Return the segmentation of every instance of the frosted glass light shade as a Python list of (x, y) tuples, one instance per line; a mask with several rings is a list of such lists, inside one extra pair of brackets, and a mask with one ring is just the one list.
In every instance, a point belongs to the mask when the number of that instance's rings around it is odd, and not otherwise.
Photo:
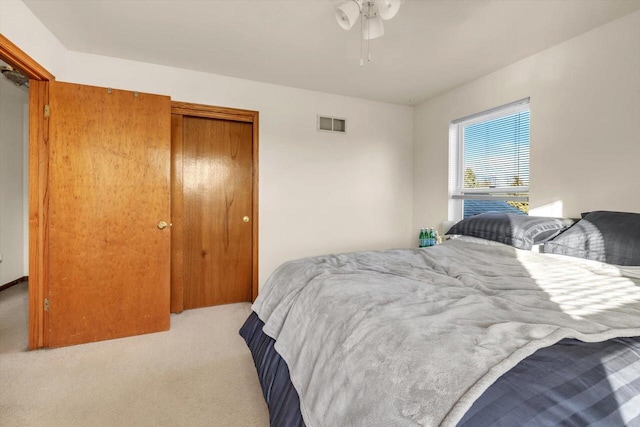
[(339, 6), (336, 10), (335, 16), (338, 23), (343, 29), (348, 30), (354, 25), (358, 18), (360, 13), (360, 3), (354, 0), (349, 0)]
[(382, 19), (387, 20), (392, 19), (396, 15), (399, 10), (401, 4), (401, 0), (383, 0), (379, 5), (379, 14)]
[(376, 14), (376, 16), (369, 18), (365, 17), (364, 21), (363, 30), (363, 39), (368, 40), (378, 38), (384, 35), (384, 27), (383, 22), (380, 16)]

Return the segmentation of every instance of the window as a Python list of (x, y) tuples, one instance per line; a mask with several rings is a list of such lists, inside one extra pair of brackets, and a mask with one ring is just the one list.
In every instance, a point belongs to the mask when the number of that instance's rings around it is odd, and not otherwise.
[(529, 207), (529, 98), (454, 121), (450, 126), (450, 141), (449, 220), (457, 221), (480, 213), (492, 211), (509, 212), (527, 215)]

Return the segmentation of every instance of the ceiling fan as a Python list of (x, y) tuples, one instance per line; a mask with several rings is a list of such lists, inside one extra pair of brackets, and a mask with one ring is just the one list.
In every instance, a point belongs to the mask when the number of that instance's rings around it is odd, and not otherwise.
[(367, 40), (367, 55), (368, 61), (371, 61), (371, 56), (369, 48), (369, 40), (378, 38), (384, 35), (384, 29), (383, 20), (391, 20), (398, 12), (404, 0), (348, 0), (337, 7), (335, 14), (337, 22), (343, 29), (348, 30), (352, 28), (359, 18), (361, 25), (361, 51), (360, 66), (364, 65), (363, 52), (363, 48), (364, 40)]

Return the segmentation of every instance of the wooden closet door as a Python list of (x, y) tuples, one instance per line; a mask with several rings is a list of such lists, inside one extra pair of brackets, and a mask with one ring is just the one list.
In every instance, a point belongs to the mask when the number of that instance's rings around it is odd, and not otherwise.
[(50, 85), (50, 118), (49, 220), (48, 317), (48, 347), (54, 347), (115, 338), (165, 330), (169, 329), (170, 261), (170, 228), (159, 229), (159, 221), (170, 221), (169, 179), (170, 175), (170, 97), (55, 82)]
[(252, 167), (252, 142), (253, 128), (251, 123), (185, 116), (182, 123), (183, 141), (182, 155), (183, 231), (183, 261), (184, 309), (245, 301), (251, 301), (252, 293)]

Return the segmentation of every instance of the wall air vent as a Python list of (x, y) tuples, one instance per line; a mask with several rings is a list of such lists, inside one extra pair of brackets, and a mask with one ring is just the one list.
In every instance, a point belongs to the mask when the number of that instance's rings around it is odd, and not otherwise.
[(346, 119), (318, 115), (317, 120), (317, 130), (320, 131), (339, 133), (346, 134)]

